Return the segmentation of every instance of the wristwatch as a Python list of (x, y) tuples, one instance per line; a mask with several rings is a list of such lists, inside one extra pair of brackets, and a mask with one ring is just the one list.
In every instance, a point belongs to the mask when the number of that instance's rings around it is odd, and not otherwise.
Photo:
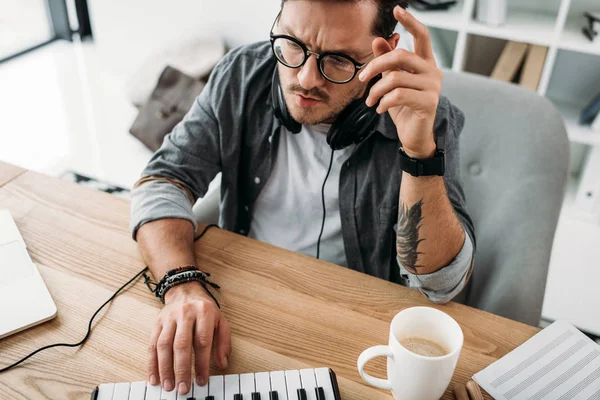
[(438, 148), (432, 158), (426, 159), (416, 159), (411, 157), (406, 154), (402, 147), (399, 148), (400, 160), (400, 166), (402, 170), (415, 177), (426, 176), (443, 176), (445, 173), (445, 154), (443, 148)]

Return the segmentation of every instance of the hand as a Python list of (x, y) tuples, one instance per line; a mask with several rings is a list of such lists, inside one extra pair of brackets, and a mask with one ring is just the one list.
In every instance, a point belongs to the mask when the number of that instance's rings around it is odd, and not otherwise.
[(358, 77), (365, 83), (380, 73), (384, 77), (371, 88), (366, 103), (369, 107), (381, 100), (376, 112), (381, 114), (387, 111), (396, 125), (399, 139), (408, 155), (415, 158), (428, 158), (434, 155), (436, 148), (433, 129), (444, 74), (437, 67), (434, 58), (428, 29), (405, 10), (398, 6), (393, 10), (395, 18), (414, 36), (415, 53), (400, 49), (393, 49), (387, 40), (380, 37), (373, 41), (372, 46), (375, 57)]
[(150, 384), (155, 385), (159, 383), (159, 377), (163, 388), (169, 392), (176, 387), (181, 394), (187, 393), (191, 386), (191, 363), (192, 347), (195, 355), (195, 363), (196, 381), (200, 386), (208, 382), (211, 353), (214, 344), (214, 355), (217, 366), (223, 369), (227, 368), (228, 360), (231, 350), (231, 328), (212, 298), (211, 299), (198, 282), (189, 282), (170, 289), (165, 296), (165, 306), (158, 315), (155, 326), (152, 333), (148, 350), (148, 371)]

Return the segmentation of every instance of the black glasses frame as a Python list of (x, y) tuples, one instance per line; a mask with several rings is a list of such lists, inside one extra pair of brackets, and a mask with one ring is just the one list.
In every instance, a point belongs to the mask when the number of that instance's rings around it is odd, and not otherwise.
[[(366, 66), (374, 57), (373, 54), (365, 63), (360, 63), (345, 53), (337, 52), (331, 52), (331, 51), (319, 53), (309, 50), (307, 46), (298, 39), (292, 36), (280, 34), (273, 34), (273, 30), (281, 14), (281, 10), (275, 20), (271, 29), (270, 38), (272, 51), (278, 62), (287, 67), (296, 69), (303, 67), (311, 54), (316, 56), (320, 74), (328, 81), (337, 84), (344, 84), (353, 80), (358, 72)], [(327, 56), (335, 56), (344, 58), (351, 62), (355, 68), (352, 77), (344, 81), (335, 81), (326, 76), (323, 70), (322, 60)], [(304, 59), (300, 64), (295, 66), (288, 64), (280, 59), (277, 55), (274, 44), (276, 40), (280, 38), (290, 40), (299, 46), (304, 51)]]

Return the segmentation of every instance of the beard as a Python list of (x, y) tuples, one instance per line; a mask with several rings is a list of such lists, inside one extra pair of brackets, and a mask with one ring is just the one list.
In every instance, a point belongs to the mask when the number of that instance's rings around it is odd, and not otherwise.
[[(317, 88), (313, 88), (309, 90), (304, 89), (298, 84), (294, 83), (286, 86), (284, 93), (284, 97), (291, 115), (298, 123), (306, 125), (314, 125), (322, 123), (333, 123), (339, 115), (351, 102), (359, 97), (364, 91), (367, 85), (366, 83), (362, 84), (357, 87), (344, 87), (340, 93), (338, 99), (332, 100), (331, 96)], [(321, 101), (315, 108), (304, 108), (299, 106), (296, 102), (294, 98), (296, 94), (317, 99)]]

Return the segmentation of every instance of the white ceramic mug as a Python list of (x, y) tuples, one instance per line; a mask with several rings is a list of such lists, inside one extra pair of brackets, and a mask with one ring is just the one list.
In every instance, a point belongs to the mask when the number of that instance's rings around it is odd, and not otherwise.
[(506, 0), (478, 0), (477, 5), (476, 18), (478, 21), (488, 25), (495, 26), (499, 26), (505, 24), (506, 20), (507, 9)]
[[(370, 385), (387, 390), (391, 390), (395, 400), (437, 400), (443, 395), (450, 382), (458, 360), (463, 343), (463, 333), (458, 323), (444, 312), (428, 307), (412, 307), (399, 312), (393, 319), (390, 327), (389, 344), (372, 347), (362, 352), (357, 361), (358, 370), (362, 378)], [(410, 338), (419, 338), (428, 340), (438, 344), (449, 353), (439, 357), (430, 357), (419, 355), (408, 350), (401, 345), (400, 341)], [(387, 357), (387, 379), (376, 378), (364, 373), (364, 366), (369, 360), (380, 356)]]

